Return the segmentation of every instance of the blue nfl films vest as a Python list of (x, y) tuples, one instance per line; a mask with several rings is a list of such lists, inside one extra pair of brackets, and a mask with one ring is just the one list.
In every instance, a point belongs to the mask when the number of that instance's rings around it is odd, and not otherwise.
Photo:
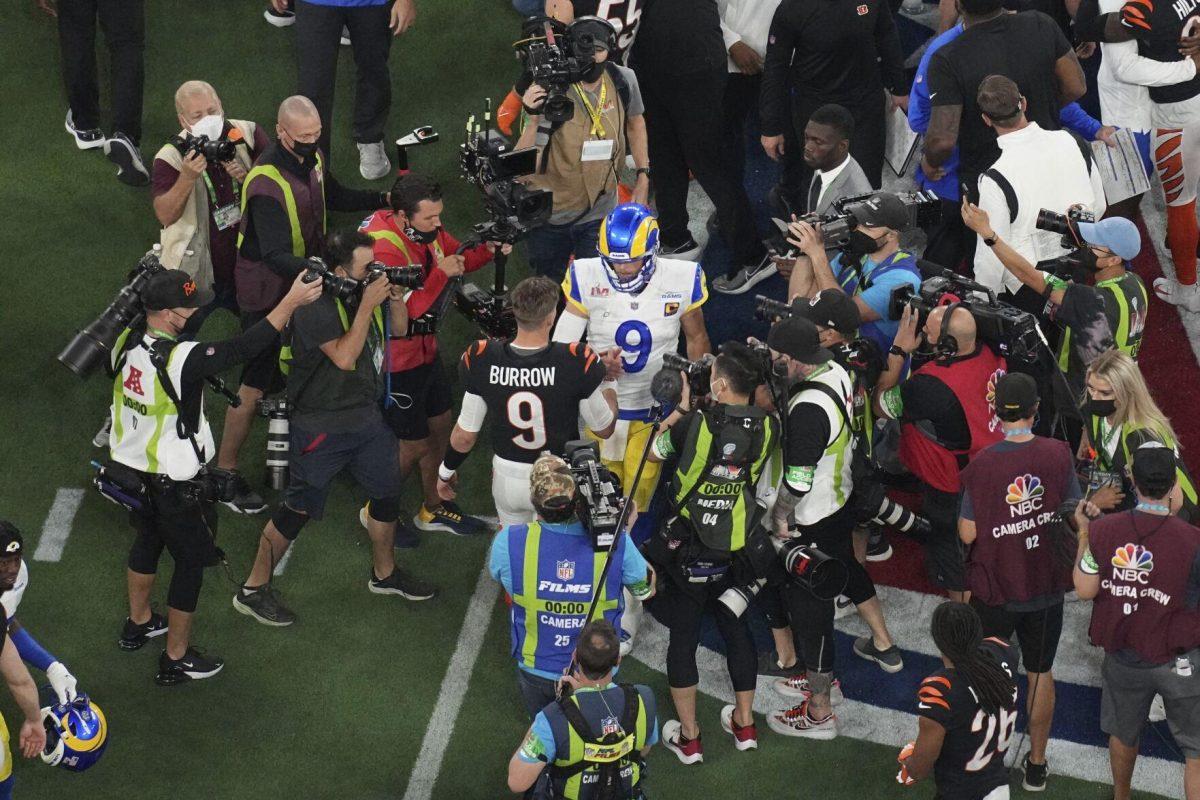
[[(594, 551), (589, 537), (544, 529), (540, 523), (510, 527), (508, 531), (509, 556), (513, 586), (512, 627), (513, 656), (526, 668), (560, 675), (569, 667), (577, 635), (585, 624), (594, 586), (603, 568), (605, 551)], [(597, 605), (597, 617), (600, 613), (619, 630), (623, 607), (622, 566), (629, 537), (621, 535), (612, 553), (613, 560)], [(569, 525), (582, 531), (582, 523), (574, 522)]]

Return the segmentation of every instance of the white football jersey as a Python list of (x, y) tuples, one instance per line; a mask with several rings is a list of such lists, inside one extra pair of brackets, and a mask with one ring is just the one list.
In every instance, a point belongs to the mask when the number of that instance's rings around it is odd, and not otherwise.
[(624, 372), (617, 381), (618, 406), (621, 412), (647, 412), (653, 404), (650, 389), (652, 377), (661, 367), (664, 354), (677, 351), (681, 330), (681, 316), (707, 301), (708, 295), (704, 273), (700, 265), (695, 262), (658, 257), (656, 268), (648, 284), (639, 294), (617, 291), (599, 258), (575, 259), (564, 278), (563, 289), (567, 302), (588, 317), (588, 342), (595, 351), (607, 350), (615, 345), (623, 351)]
[(0, 594), (0, 602), (6, 616), (10, 621), (15, 615), (28, 585), (29, 574), (26, 562), (22, 560), (17, 577), (12, 588)]

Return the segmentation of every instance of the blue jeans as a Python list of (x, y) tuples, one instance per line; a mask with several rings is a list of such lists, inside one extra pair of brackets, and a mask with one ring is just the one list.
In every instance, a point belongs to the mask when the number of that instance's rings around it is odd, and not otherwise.
[(512, 0), (513, 8), (524, 17), (540, 15), (544, 13), (544, 0)]
[(531, 673), (518, 667), (517, 672), (517, 681), (524, 705), (531, 720), (548, 705), (556, 700), (557, 695), (555, 682), (543, 677)]
[(533, 229), (528, 236), (529, 262), (533, 274), (546, 276), (561, 284), (572, 255), (577, 259), (597, 257), (598, 253), (598, 239), (601, 220), (564, 225), (546, 225)]

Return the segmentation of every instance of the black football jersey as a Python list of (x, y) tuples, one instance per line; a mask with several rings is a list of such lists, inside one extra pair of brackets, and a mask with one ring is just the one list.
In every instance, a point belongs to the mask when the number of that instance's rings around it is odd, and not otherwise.
[(605, 377), (605, 367), (590, 347), (582, 343), (552, 343), (547, 348), (527, 354), (512, 348), (509, 342), (481, 340), (470, 345), (462, 356), (460, 367), (465, 390), (482, 397), (487, 406), (493, 450), (496, 455), (507, 460), (531, 465), (544, 450), (562, 456), (565, 443), (579, 437), (579, 404), (597, 389)]
[[(1004, 764), (1005, 755), (1012, 740), (1017, 718), (1015, 680), (1012, 689), (1012, 704), (991, 715), (982, 708), (973, 689), (955, 668), (943, 668), (923, 680), (918, 691), (918, 714), (940, 724), (946, 731), (941, 751), (934, 767), (934, 776), (939, 796), (947, 800), (979, 800), (996, 788), (1008, 783), (1008, 771)], [(981, 650), (998, 662), (1012, 678), (1016, 670), (1018, 653), (1015, 647), (1001, 639), (988, 637), (981, 645)]]
[[(1122, 24), (1132, 32), (1138, 41), (1139, 55), (1161, 62), (1173, 62), (1185, 59), (1178, 51), (1178, 43), (1189, 20), (1200, 16), (1200, 6), (1193, 0), (1177, 0), (1170, 2), (1163, 0), (1127, 0), (1120, 12)], [(1158, 103), (1177, 102), (1190, 99), (1200, 94), (1200, 74), (1187, 81), (1167, 86), (1151, 86), (1149, 90), (1151, 99)]]
[(634, 40), (639, 21), (647, 0), (572, 0), (575, 18), (586, 16), (597, 16), (605, 19), (614, 26), (617, 33), (617, 53), (610, 53), (610, 60), (623, 65)]

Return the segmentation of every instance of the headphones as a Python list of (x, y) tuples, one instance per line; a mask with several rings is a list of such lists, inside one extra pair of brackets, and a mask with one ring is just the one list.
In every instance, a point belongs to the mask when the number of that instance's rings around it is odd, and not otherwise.
[(617, 48), (617, 33), (615, 28), (609, 20), (593, 15), (577, 17), (568, 27), (567, 30), (574, 45), (573, 49), (576, 57), (589, 59), (594, 55), (595, 49), (594, 44), (596, 40), (602, 39), (607, 50), (611, 55)]
[(958, 344), (956, 337), (949, 333), (950, 322), (953, 314), (963, 303), (957, 300), (946, 305), (946, 310), (942, 319), (938, 337), (933, 344), (934, 358), (938, 363), (947, 363), (957, 354)]

